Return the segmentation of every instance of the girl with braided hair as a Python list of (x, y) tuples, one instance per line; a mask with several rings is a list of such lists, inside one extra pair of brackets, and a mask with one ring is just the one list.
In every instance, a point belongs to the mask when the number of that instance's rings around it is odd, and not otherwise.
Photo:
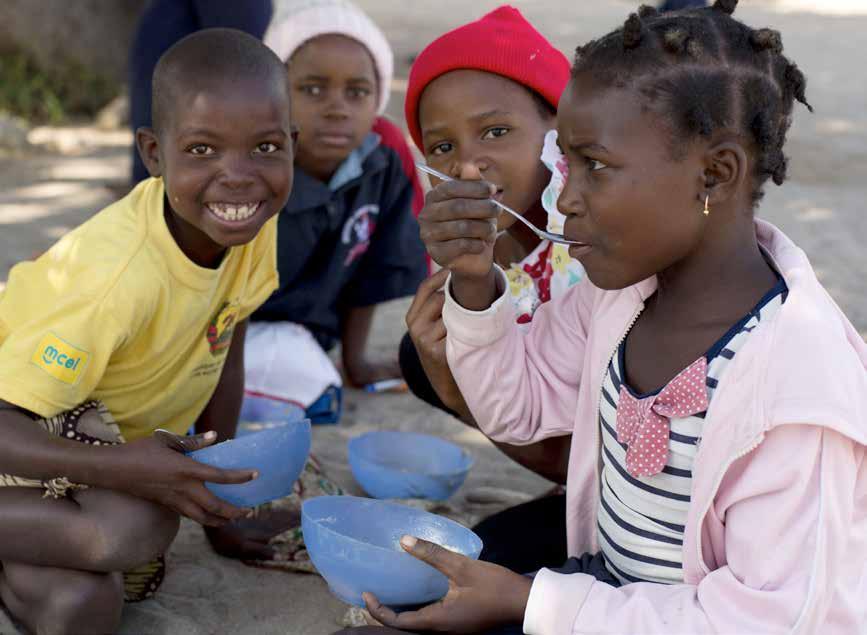
[(785, 139), (795, 100), (807, 106), (804, 76), (784, 54), (779, 32), (751, 28), (731, 17), (737, 0), (717, 0), (712, 7), (665, 14), (643, 7), (619, 29), (580, 48), (557, 114), (558, 140), (569, 170), (558, 201), (572, 255), (584, 265), (588, 278), (537, 311), (527, 332), (520, 332), (510, 314), (503, 273), (493, 264), (491, 242), (473, 238), (496, 217), (488, 183), (463, 181), (438, 184), (419, 217), (431, 257), (450, 271), (443, 311), (449, 365), (479, 427), (494, 440), (522, 445), (571, 432), (566, 519), (570, 559), (560, 570), (542, 569), (531, 577), (463, 557), (410, 535), (401, 539), (404, 549), (450, 577), (450, 591), (441, 601), (417, 611), (396, 614), (368, 594), (365, 598), (372, 616), (392, 629), (466, 633), (521, 632), (532, 634), (624, 633), (637, 634), (867, 633), (864, 599), (867, 557), (867, 346), (818, 281), (805, 254), (778, 229), (754, 216), (766, 181), (782, 184), (786, 176)]

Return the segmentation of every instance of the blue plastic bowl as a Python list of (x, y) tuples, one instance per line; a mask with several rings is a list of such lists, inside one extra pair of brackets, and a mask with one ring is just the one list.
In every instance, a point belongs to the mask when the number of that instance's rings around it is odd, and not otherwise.
[(245, 395), (242, 404), (236, 436), (240, 437), (255, 432), (279, 426), (285, 423), (299, 421), (305, 419), (305, 410), (298, 405), (261, 396)]
[(311, 428), (309, 420), (289, 422), (198, 450), (188, 455), (201, 463), (227, 469), (256, 469), (259, 473), (258, 478), (247, 483), (230, 485), (206, 483), (206, 487), (218, 497), (236, 506), (251, 507), (289, 495), (306, 462), (310, 450), (311, 438)]
[(402, 505), (371, 499), (348, 496), (326, 496), (306, 500), (302, 507), (302, 529), (306, 548), (312, 561), (335, 595), (346, 603), (363, 606), (362, 592), (373, 592), (384, 605), (396, 608), (425, 604), (442, 598), (448, 590), (448, 581), (444, 575), (405, 552), (398, 543), (401, 537), (408, 534), (436, 543), (476, 560), (482, 548), (482, 541), (475, 533), (459, 524), (440, 516)]
[(446, 500), (462, 485), (473, 463), (473, 457), (461, 447), (433, 436), (415, 433), (391, 431), (379, 431), (365, 434), (350, 440), (348, 448), (349, 461), (354, 478), (368, 494), (376, 498), (422, 498), (436, 500)]

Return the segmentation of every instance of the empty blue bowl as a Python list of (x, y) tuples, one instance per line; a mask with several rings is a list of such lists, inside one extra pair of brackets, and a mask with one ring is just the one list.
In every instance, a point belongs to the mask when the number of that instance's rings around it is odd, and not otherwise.
[(448, 580), (443, 574), (405, 552), (398, 542), (403, 535), (410, 535), (442, 545), (451, 550), (476, 559), (482, 548), (482, 541), (475, 533), (459, 524), (440, 516), (395, 503), (351, 496), (326, 496), (306, 500), (302, 507), (302, 529), (306, 548), (314, 565), (337, 597), (349, 604), (363, 606), (362, 592), (372, 592), (385, 605), (396, 608), (425, 604), (442, 598), (448, 590)]
[(190, 457), (202, 463), (225, 469), (256, 469), (259, 473), (258, 478), (246, 483), (232, 485), (205, 483), (206, 487), (218, 497), (236, 506), (251, 507), (289, 495), (306, 462), (310, 450), (311, 438), (311, 428), (309, 420), (289, 422), (198, 450), (189, 454)]
[(287, 422), (299, 421), (305, 418), (305, 412), (303, 408), (295, 404), (277, 400), (263, 396), (245, 395), (243, 400), (237, 428), (236, 436), (240, 437), (255, 432), (279, 426)]
[(473, 457), (459, 446), (429, 435), (408, 432), (388, 431), (379, 431), (365, 434), (350, 440), (348, 448), (349, 461), (354, 478), (368, 494), (376, 498), (422, 498), (436, 500), (446, 500), (462, 485), (473, 463)]

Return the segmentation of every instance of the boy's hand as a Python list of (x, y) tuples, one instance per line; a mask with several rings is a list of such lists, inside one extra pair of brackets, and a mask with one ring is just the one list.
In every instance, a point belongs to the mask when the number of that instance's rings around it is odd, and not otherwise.
[(386, 379), (395, 379), (401, 377), (400, 367), (396, 355), (391, 359), (372, 361), (367, 357), (367, 346), (370, 331), (376, 309), (376, 305), (359, 307), (350, 307), (341, 314), (341, 338), (343, 367), (347, 381), (351, 386), (360, 387)]
[(494, 564), (471, 559), (429, 542), (405, 536), (401, 540), (401, 546), (412, 555), (437, 569), (449, 578), (449, 590), (444, 598), (419, 610), (397, 614), (383, 605), (370, 593), (362, 594), (368, 609), (374, 619), (388, 627), (413, 631), (459, 633), (477, 633), (501, 626), (522, 623), (532, 583), (531, 579)]
[(449, 273), (448, 269), (443, 269), (421, 283), (406, 316), (407, 327), (423, 368), (432, 386), (444, 405), (461, 415), (466, 408), (466, 404), (449, 368), (446, 356), (446, 331), (442, 318), (442, 311), (445, 299), (442, 288), (446, 282)]
[(183, 454), (211, 445), (216, 439), (216, 433), (212, 432), (193, 436), (178, 436), (162, 430), (157, 430), (152, 437), (113, 447), (111, 454), (116, 463), (103, 472), (109, 475), (101, 485), (158, 503), (204, 525), (219, 526), (248, 514), (250, 510), (238, 508), (218, 498), (204, 486), (204, 481), (227, 484), (238, 484), (247, 482), (257, 477), (255, 470), (225, 470), (200, 463)]
[(497, 220), (499, 211), (490, 198), (496, 190), (494, 186), (484, 181), (456, 181), (442, 182), (427, 193), (425, 205), (418, 218), (421, 238), (433, 260), (443, 267), (449, 269), (457, 276), (479, 279), (487, 278), (493, 265), (493, 249), (497, 234)]
[(269, 545), (271, 539), (293, 527), (300, 525), (300, 514), (285, 510), (258, 510), (255, 517), (240, 519), (220, 527), (206, 527), (205, 532), (215, 552), (225, 557), (243, 560), (273, 560), (275, 556), (274, 548)]

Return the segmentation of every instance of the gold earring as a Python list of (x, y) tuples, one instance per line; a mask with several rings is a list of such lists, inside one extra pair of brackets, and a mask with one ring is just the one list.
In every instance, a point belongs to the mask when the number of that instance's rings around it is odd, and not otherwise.
[(706, 196), (705, 204), (703, 212), (704, 216), (708, 216), (710, 212), (709, 207), (709, 196), (710, 195)]

